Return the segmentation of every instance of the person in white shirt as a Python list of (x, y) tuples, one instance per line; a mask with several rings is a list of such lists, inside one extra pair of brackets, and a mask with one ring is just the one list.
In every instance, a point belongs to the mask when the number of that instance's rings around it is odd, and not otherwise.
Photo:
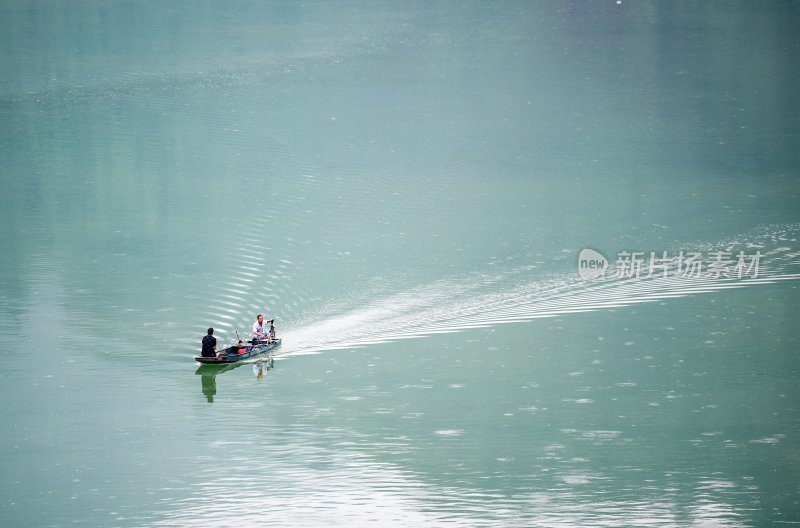
[(253, 326), (252, 333), (253, 338), (257, 340), (266, 340), (271, 341), (269, 333), (269, 329), (264, 320), (262, 314), (258, 314), (257, 319)]

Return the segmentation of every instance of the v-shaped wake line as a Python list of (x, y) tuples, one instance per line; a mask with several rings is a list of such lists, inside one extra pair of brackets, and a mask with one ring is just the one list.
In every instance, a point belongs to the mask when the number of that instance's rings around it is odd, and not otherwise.
[[(520, 281), (519, 270), (491, 277), (444, 280), (421, 286), (351, 308), (337, 315), (309, 321), (283, 332), (284, 342), (282, 350), (276, 352), (276, 356), (316, 353), (326, 350), (348, 349), (401, 340), (520, 322), (541, 318), (619, 308), (689, 296), (750, 287), (800, 279), (800, 254), (784, 244), (793, 235), (776, 236), (774, 232), (768, 232), (759, 239), (749, 241), (748, 248), (759, 247), (765, 258), (765, 265), (756, 276), (731, 277), (708, 275), (695, 277), (671, 276), (610, 277), (589, 281), (582, 280), (574, 271), (540, 280)], [(797, 226), (778, 226), (782, 233), (797, 230)], [(777, 239), (785, 245), (770, 249)], [(721, 243), (707, 246), (719, 247)]]

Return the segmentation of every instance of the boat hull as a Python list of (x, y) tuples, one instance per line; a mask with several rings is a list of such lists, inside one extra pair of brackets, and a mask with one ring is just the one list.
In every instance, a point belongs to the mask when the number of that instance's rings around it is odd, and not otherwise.
[(195, 356), (195, 360), (200, 363), (206, 365), (224, 365), (233, 363), (237, 363), (243, 360), (264, 354), (280, 346), (282, 340), (278, 338), (271, 343), (262, 342), (255, 345), (244, 343), (240, 345), (232, 345), (227, 347), (215, 357), (211, 357)]

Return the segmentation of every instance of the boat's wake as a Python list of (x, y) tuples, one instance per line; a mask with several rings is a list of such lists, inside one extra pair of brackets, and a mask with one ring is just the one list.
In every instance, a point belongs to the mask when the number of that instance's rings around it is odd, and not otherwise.
[(685, 249), (710, 254), (720, 251), (733, 255), (733, 264), (739, 251), (752, 255), (759, 251), (761, 260), (757, 271), (752, 268), (745, 273), (706, 273), (682, 277), (674, 260), (668, 268), (662, 264), (658, 273), (648, 274), (646, 268), (637, 276), (623, 274), (585, 282), (577, 273), (577, 249), (575, 253), (575, 267), (560, 274), (537, 280), (526, 279), (527, 269), (515, 270), (502, 274), (473, 276), (456, 280), (445, 280), (415, 288), (359, 306), (353, 306), (337, 315), (308, 320), (283, 332), (284, 344), (277, 356), (315, 353), (325, 350), (344, 349), (444, 333), (568, 314), (615, 308), (696, 294), (775, 283), (800, 278), (800, 256), (796, 244), (799, 225), (764, 228), (733, 239), (711, 244), (697, 244)]

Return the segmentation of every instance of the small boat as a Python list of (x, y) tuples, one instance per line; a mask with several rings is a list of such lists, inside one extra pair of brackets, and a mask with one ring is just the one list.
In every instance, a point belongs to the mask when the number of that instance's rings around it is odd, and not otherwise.
[[(233, 363), (237, 363), (245, 359), (260, 355), (268, 352), (280, 346), (281, 342), (281, 338), (275, 338), (270, 344), (265, 340), (260, 340), (254, 344), (249, 342), (240, 342), (236, 344), (229, 345), (222, 349), (217, 351), (217, 355), (212, 357), (195, 356), (196, 361), (205, 365), (224, 365)], [(268, 358), (271, 360), (271, 353)]]

